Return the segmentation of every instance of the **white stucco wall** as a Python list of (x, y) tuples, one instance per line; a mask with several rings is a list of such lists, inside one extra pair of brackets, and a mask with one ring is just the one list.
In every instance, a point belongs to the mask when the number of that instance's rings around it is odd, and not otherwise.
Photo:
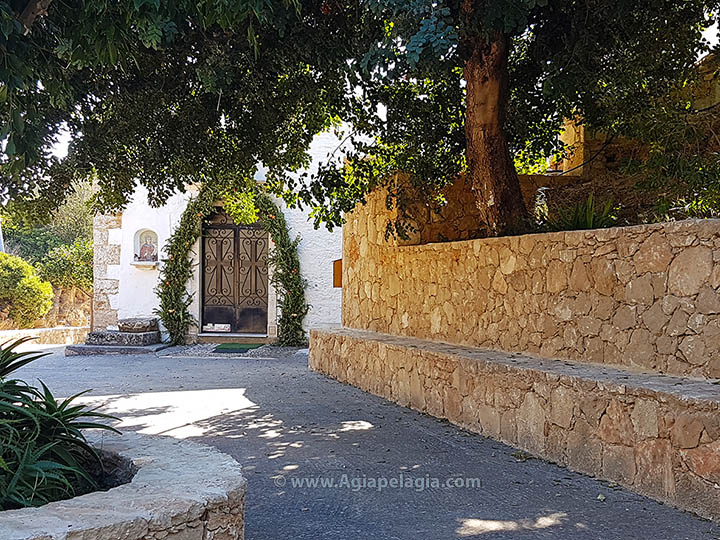
[[(280, 204), (285, 214), (292, 239), (299, 234), (302, 240), (298, 248), (302, 274), (307, 281), (306, 298), (311, 307), (304, 324), (305, 328), (325, 328), (341, 325), (341, 307), (342, 297), (340, 288), (333, 288), (333, 261), (342, 258), (342, 229), (337, 227), (332, 233), (323, 227), (316, 230), (309, 218), (307, 210), (287, 209), (284, 205)], [(312, 173), (316, 172), (318, 163), (326, 159), (327, 155), (338, 147), (339, 141), (332, 133), (318, 135), (312, 143), (310, 151), (313, 157), (313, 162), (309, 169)]]
[[(139, 229), (151, 229), (157, 234), (161, 251), (160, 258), (164, 256), (162, 249), (176, 226), (193, 192), (174, 195), (162, 208), (151, 208), (147, 203), (147, 191), (140, 187), (122, 215), (122, 228), (119, 232), (121, 248), (121, 262), (118, 269), (120, 284), (116, 301), (119, 318), (152, 316), (159, 303), (154, 291), (159, 275), (159, 269), (140, 268), (133, 265), (135, 234)], [(278, 203), (283, 210), (293, 238), (299, 234), (302, 239), (298, 249), (302, 273), (308, 284), (306, 293), (311, 309), (304, 322), (305, 329), (339, 326), (341, 319), (341, 289), (333, 289), (332, 270), (332, 261), (342, 257), (342, 231), (338, 229), (331, 233), (324, 229), (315, 230), (305, 211), (287, 209), (282, 203)], [(193, 296), (191, 311), (196, 317), (200, 317), (200, 287), (199, 241), (194, 247), (194, 275), (188, 287)], [(315, 161), (312, 168), (316, 168), (317, 159), (324, 159), (328, 152), (336, 148), (338, 141), (333, 135), (328, 134), (317, 137), (311, 148)], [(271, 305), (269, 312), (270, 316), (274, 311)], [(262, 179), (262, 170), (258, 175), (258, 179)]]
[[(172, 196), (164, 207), (158, 208), (151, 208), (147, 202), (147, 191), (140, 187), (136, 192), (132, 201), (124, 211), (122, 216), (121, 241), (121, 259), (119, 271), (119, 279), (118, 318), (153, 316), (159, 302), (154, 291), (158, 281), (159, 267), (153, 268), (133, 266), (135, 247), (135, 235), (138, 230), (145, 229), (153, 230), (158, 236), (161, 259), (164, 255), (162, 249), (178, 222), (193, 191)], [(198, 288), (195, 279), (190, 287)]]
[(307, 213), (282, 206), (290, 231), (291, 239), (300, 234), (301, 241), (298, 247), (298, 253), (303, 277), (307, 280), (306, 299), (310, 306), (310, 310), (304, 321), (304, 328), (326, 328), (341, 325), (341, 289), (333, 287), (333, 261), (342, 258), (342, 234), (340, 228), (331, 233), (323, 228), (315, 230), (311, 221), (308, 221)]

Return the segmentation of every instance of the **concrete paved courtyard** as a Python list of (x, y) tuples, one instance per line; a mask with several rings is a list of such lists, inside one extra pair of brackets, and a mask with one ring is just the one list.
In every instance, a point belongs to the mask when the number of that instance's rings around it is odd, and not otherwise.
[(25, 379), (41, 378), (58, 395), (69, 395), (90, 387), (86, 400), (103, 405), (104, 410), (119, 417), (119, 428), (200, 441), (228, 453), (243, 464), (249, 483), (246, 538), (250, 540), (309, 539), (374, 539), (429, 540), (458, 538), (503, 539), (634, 539), (671, 540), (720, 538), (720, 526), (611, 485), (526, 456), (511, 448), (308, 371), (305, 352), (277, 351), (272, 358), (206, 358), (143, 356), (64, 357), (58, 348), (51, 354), (18, 372)]

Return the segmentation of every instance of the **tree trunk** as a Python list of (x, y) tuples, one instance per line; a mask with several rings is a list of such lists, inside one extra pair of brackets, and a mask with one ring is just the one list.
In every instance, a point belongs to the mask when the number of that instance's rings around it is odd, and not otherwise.
[(506, 36), (496, 34), (490, 42), (477, 37), (471, 45), (471, 55), (465, 63), (464, 72), (467, 93), (466, 128), (468, 169), (477, 206), (486, 222), (489, 236), (498, 236), (523, 232), (527, 225), (527, 212), (521, 192), (518, 176), (508, 149), (507, 140), (503, 130), (504, 118), (508, 95), (508, 40)]
[(25, 29), (25, 33), (29, 33), (34, 22), (40, 16), (46, 15), (52, 0), (29, 0), (19, 17), (19, 20)]

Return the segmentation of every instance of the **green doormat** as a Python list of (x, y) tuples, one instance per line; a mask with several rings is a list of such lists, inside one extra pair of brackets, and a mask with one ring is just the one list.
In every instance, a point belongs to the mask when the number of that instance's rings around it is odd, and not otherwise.
[(242, 344), (229, 343), (225, 344), (221, 344), (216, 347), (213, 352), (218, 353), (245, 353), (253, 349), (258, 348), (265, 344)]

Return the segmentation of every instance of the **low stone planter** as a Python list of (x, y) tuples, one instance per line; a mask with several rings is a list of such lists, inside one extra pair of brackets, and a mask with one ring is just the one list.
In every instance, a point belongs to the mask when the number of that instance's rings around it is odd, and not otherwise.
[(167, 438), (142, 436), (132, 433), (126, 433), (121, 436), (106, 436), (90, 442), (118, 461), (138, 469), (130, 482), (104, 492), (97, 492), (37, 508), (0, 512), (0, 540), (230, 540), (242, 540), (244, 536), (244, 508), (247, 482), (241, 473), (241, 467), (235, 460), (213, 448), (190, 442)]

